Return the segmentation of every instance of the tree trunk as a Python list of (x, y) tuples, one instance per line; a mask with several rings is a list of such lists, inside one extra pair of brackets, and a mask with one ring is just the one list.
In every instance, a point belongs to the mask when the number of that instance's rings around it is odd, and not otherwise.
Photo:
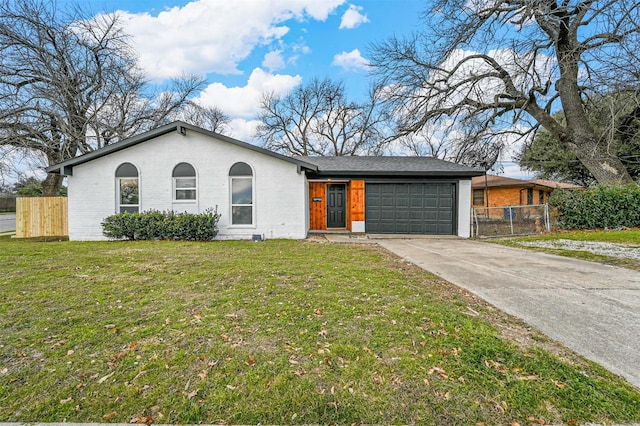
[(49, 173), (45, 179), (42, 184), (43, 196), (59, 196), (63, 181), (64, 177), (59, 174)]
[(572, 138), (567, 144), (576, 155), (580, 161), (592, 174), (598, 183), (608, 185), (622, 185), (629, 184), (634, 182), (625, 166), (618, 157), (610, 154), (601, 146), (593, 133), (585, 134), (575, 133)]
[(599, 184), (620, 185), (634, 183), (626, 168), (617, 156), (610, 154), (607, 149), (598, 143), (598, 139), (585, 111), (578, 82), (578, 65), (580, 61), (580, 51), (575, 30), (569, 30), (568, 26), (561, 25), (556, 47), (556, 51), (560, 72), (560, 77), (556, 84), (565, 115), (568, 134), (560, 136), (560, 140), (570, 148), (582, 163), (593, 175)]

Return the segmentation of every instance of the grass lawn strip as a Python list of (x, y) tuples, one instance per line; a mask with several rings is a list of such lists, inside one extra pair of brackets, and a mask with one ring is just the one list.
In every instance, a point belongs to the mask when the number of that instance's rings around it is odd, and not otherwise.
[(522, 424), (640, 422), (640, 394), (625, 382), (461, 290), (373, 246), (334, 245), (294, 241), (187, 243), (183, 242), (35, 242), (0, 239), (0, 422), (123, 422), (152, 420), (156, 423), (305, 424), (315, 423)]
[[(623, 267), (640, 271), (640, 262), (637, 258), (637, 252), (640, 248), (640, 230), (636, 229), (622, 230), (572, 231), (556, 232), (534, 236), (488, 240), (492, 242), (509, 246), (525, 248), (554, 254)], [(589, 244), (601, 243), (603, 245), (611, 244), (611, 252), (606, 254), (606, 247), (599, 247), (604, 250), (592, 249)], [(563, 241), (569, 242), (563, 245)]]

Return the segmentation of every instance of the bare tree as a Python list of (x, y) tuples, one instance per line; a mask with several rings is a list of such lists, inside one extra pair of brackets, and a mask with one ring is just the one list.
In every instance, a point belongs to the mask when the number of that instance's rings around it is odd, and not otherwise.
[(178, 115), (180, 119), (193, 125), (218, 133), (225, 133), (230, 122), (229, 117), (219, 108), (215, 106), (203, 106), (194, 102), (189, 102)]
[[(202, 87), (203, 82), (197, 77), (186, 77), (175, 80), (159, 94), (153, 93), (143, 74), (119, 24), (117, 14), (88, 17), (77, 9), (59, 10), (55, 2), (43, 0), (0, 0), (0, 148), (10, 146), (25, 150), (42, 158), (43, 163), (51, 165), (90, 151), (129, 136), (134, 133), (162, 125), (187, 102), (187, 98)], [(58, 194), (62, 182), (62, 176), (49, 173), (43, 184), (44, 195)]]
[(399, 136), (392, 147), (391, 151), (407, 152), (411, 155), (420, 156), (428, 156), (474, 167), (479, 167), (487, 170), (493, 168), (505, 147), (505, 142), (502, 135), (495, 135), (488, 129), (481, 127), (479, 123), (456, 123), (452, 121), (429, 123), (417, 131)]
[[(400, 133), (406, 134), (419, 130), (427, 123), (443, 119), (460, 121), (473, 117), (495, 133), (515, 131), (524, 137), (542, 126), (559, 141), (565, 149), (571, 150), (601, 183), (627, 183), (633, 180), (616, 154), (616, 150), (601, 140), (586, 116), (585, 105), (589, 97), (615, 86), (637, 86), (640, 73), (638, 54), (640, 50), (640, 4), (634, 0), (573, 1), (531, 0), (435, 0), (424, 14), (425, 29), (411, 38), (393, 38), (373, 46), (372, 59), (379, 81), (389, 87), (386, 100), (400, 118)], [(566, 124), (558, 122), (552, 114), (559, 111), (565, 112)]]
[(390, 139), (387, 135), (387, 118), (379, 108), (380, 91), (371, 90), (369, 103), (363, 104), (349, 101), (346, 96), (343, 84), (329, 79), (320, 80), (314, 79), (307, 85), (298, 87), (284, 97), (270, 93), (264, 95), (260, 106), (261, 110), (257, 118), (262, 122), (257, 129), (256, 136), (262, 140), (266, 147), (283, 153), (297, 155), (332, 155), (339, 156), (378, 153)]

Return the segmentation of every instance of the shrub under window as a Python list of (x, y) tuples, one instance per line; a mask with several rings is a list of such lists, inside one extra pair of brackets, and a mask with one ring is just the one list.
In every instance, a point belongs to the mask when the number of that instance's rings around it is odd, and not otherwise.
[(202, 214), (177, 213), (172, 211), (158, 211), (152, 210), (140, 213), (130, 213), (126, 212), (106, 217), (102, 223), (103, 235), (111, 239), (140, 240), (179, 240), (202, 241), (213, 240), (218, 232), (218, 223), (220, 216), (216, 210), (208, 209)]

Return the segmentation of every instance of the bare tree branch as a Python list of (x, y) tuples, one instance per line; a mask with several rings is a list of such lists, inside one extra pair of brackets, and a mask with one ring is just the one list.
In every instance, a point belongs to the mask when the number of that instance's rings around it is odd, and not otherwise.
[(359, 104), (347, 100), (342, 83), (328, 79), (322, 80), (314, 79), (306, 86), (297, 87), (290, 93), (283, 97), (268, 93), (263, 96), (258, 117), (261, 122), (257, 129), (257, 135), (267, 147), (280, 152), (296, 155), (333, 155), (337, 156), (379, 153), (390, 139), (386, 132), (389, 128), (387, 116), (379, 109), (380, 91), (372, 88), (368, 104)]
[[(117, 14), (109, 14), (90, 17), (83, 15), (80, 8), (60, 10), (54, 1), (38, 0), (0, 0), (0, 112), (0, 146), (12, 146), (31, 151), (35, 155), (42, 155), (50, 165), (96, 149), (137, 132), (162, 125), (188, 102), (188, 98), (202, 87), (202, 79), (190, 76), (177, 79), (160, 94), (154, 94), (137, 65), (137, 60), (119, 23)], [(44, 184), (45, 194), (58, 193), (62, 180), (59, 175), (49, 175)]]
[[(443, 120), (465, 121), (470, 119), (481, 124), (479, 130), (497, 132), (514, 126), (524, 133), (531, 130), (517, 124), (533, 119), (536, 126), (542, 126), (566, 148), (575, 153), (599, 181), (605, 183), (627, 183), (633, 181), (622, 162), (603, 144), (585, 112), (585, 102), (594, 93), (611, 93), (613, 87), (625, 81), (638, 85), (640, 40), (640, 4), (631, 0), (565, 0), (561, 2), (553, 0), (434, 0), (425, 13), (425, 29), (410, 38), (394, 38), (371, 46), (371, 60), (379, 83), (387, 86), (385, 105), (399, 118), (397, 131), (404, 136), (421, 130), (425, 125)], [(553, 116), (558, 111), (564, 111), (566, 123), (559, 122)]]

